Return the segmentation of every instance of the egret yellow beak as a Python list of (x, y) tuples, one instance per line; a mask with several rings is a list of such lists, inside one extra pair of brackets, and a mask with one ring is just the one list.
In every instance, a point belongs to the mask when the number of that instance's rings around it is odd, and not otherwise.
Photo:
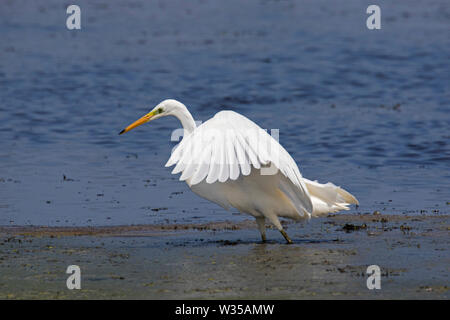
[(154, 116), (154, 112), (153, 111), (145, 115), (128, 126), (119, 133), (119, 135), (120, 135), (129, 131), (149, 121)]

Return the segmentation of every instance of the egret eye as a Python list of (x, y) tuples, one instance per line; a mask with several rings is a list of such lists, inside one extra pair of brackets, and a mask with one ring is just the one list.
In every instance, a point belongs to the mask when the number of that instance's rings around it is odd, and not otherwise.
[(157, 114), (159, 114), (163, 112), (163, 110), (164, 109), (161, 108), (157, 109), (156, 115)]

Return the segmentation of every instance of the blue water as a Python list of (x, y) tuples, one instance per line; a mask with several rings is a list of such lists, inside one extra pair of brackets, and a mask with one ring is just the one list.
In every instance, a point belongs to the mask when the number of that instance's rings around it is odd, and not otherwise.
[(175, 143), (170, 141), (171, 132), (180, 126), (176, 119), (163, 118), (119, 137), (118, 132), (166, 98), (175, 98), (187, 104), (195, 119), (205, 121), (221, 109), (232, 109), (245, 115), (264, 128), (280, 130), (280, 143), (292, 154), (305, 178), (342, 185), (359, 199), (361, 206), (350, 213), (379, 211), (396, 214), (421, 214), (432, 215), (449, 213), (450, 185), (450, 7), (449, 1), (377, 1), (382, 11), (382, 30), (370, 31), (365, 27), (367, 1), (76, 1), (82, 12), (82, 30), (70, 31), (65, 28), (66, 5), (56, 0), (46, 1), (0, 1), (0, 225), (98, 225), (233, 220), (246, 218), (197, 197), (164, 166)]

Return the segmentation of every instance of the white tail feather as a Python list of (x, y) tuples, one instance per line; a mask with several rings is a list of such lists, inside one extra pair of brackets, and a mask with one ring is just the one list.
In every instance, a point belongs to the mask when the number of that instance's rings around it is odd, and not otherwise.
[(316, 181), (312, 181), (304, 178), (305, 183), (312, 200), (313, 207), (313, 211), (312, 216), (317, 217), (322, 216), (328, 213), (331, 213), (343, 210), (349, 210), (348, 205), (354, 204), (358, 205), (359, 203), (355, 197), (345, 190), (337, 186), (330, 182), (325, 184), (321, 184)]

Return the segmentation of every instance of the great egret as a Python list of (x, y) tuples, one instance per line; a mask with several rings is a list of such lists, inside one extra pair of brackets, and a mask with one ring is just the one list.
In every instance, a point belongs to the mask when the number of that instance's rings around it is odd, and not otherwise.
[(357, 199), (345, 190), (331, 183), (323, 184), (303, 178), (295, 162), (286, 150), (270, 135), (249, 119), (233, 111), (220, 111), (212, 118), (197, 127), (192, 116), (184, 104), (175, 100), (169, 99), (161, 102), (153, 110), (122, 130), (119, 134), (123, 134), (140, 125), (165, 116), (176, 116), (180, 121), (184, 130), (184, 137), (175, 150), (166, 164), (166, 167), (176, 164), (171, 174), (181, 173), (180, 180), (185, 181), (194, 193), (227, 209), (231, 207), (255, 217), (263, 242), (266, 241), (265, 224), (266, 218), (279, 230), (288, 243), (293, 243), (281, 225), (278, 217), (284, 217), (296, 220), (307, 219), (342, 210), (349, 210), (348, 205), (353, 204), (359, 205)]

